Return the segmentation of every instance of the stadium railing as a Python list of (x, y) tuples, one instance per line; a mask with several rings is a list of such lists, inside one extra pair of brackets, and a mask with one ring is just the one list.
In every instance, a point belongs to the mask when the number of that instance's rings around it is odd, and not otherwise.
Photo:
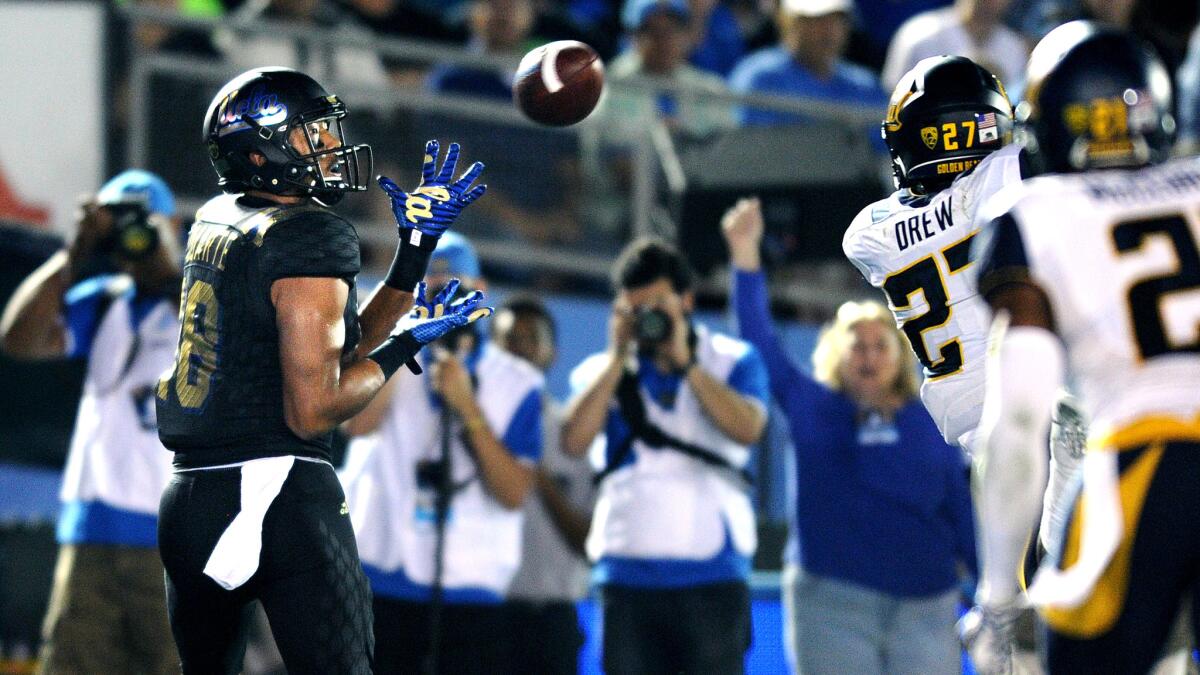
[[(352, 115), (347, 125), (353, 142), (369, 142), (375, 147), (377, 170), (404, 182), (417, 180), (414, 152), (427, 137), (462, 141), (467, 158), (485, 160), (493, 204), (469, 210), (460, 227), (475, 240), (492, 275), (517, 283), (549, 282), (551, 286), (603, 290), (612, 256), (634, 235), (657, 234), (676, 239), (703, 272), (717, 271), (725, 256), (717, 226), (721, 212), (740, 194), (760, 193), (767, 201), (769, 263), (787, 267), (793, 281), (780, 293), (790, 304), (826, 306), (856, 280), (840, 259), (840, 233), (860, 206), (883, 193), (882, 157), (870, 140), (882, 112), (866, 107), (800, 98), (701, 91), (683, 84), (642, 78), (605, 83), (610, 97), (667, 93), (706, 105), (762, 109), (798, 117), (804, 124), (765, 128), (728, 127), (700, 137), (670, 130), (654, 116), (619, 121), (637, 135), (608, 138), (608, 126), (591, 120), (563, 130), (540, 127), (526, 120), (509, 101), (435, 93), (411, 76), (405, 84), (363, 82), (355, 73), (337, 72), (334, 54), (349, 47), (413, 69), (455, 66), (490, 71), (510, 79), (519, 55), (504, 59), (434, 42), (362, 34), (279, 21), (200, 18), (129, 4), (116, 10), (127, 34), (141, 23), (197, 32), (240, 46), (259, 40), (291, 41), (308, 53), (324, 53), (332, 70), (319, 79), (348, 102)], [(213, 191), (198, 127), (213, 91), (241, 69), (234, 49), (218, 60), (134, 49), (129, 53), (127, 126), (124, 147), (127, 163), (157, 171), (177, 188), (184, 208), (198, 207)], [(382, 265), (392, 234), (384, 200), (347, 199), (341, 207), (353, 216), (365, 243), (381, 250), (366, 262)], [(706, 288), (720, 296), (722, 277), (716, 274)]]

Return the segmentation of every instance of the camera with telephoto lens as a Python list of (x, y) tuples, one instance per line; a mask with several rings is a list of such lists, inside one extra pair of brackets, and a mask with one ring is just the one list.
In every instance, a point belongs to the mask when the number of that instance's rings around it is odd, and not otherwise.
[(157, 228), (150, 221), (150, 214), (143, 205), (135, 203), (112, 203), (103, 206), (112, 216), (112, 232), (98, 244), (98, 252), (112, 254), (125, 260), (136, 261), (146, 258), (156, 249), (159, 243), (159, 234)]
[(671, 317), (662, 309), (641, 307), (636, 310), (634, 318), (634, 333), (637, 341), (643, 344), (654, 344), (666, 341), (672, 335), (673, 323)]

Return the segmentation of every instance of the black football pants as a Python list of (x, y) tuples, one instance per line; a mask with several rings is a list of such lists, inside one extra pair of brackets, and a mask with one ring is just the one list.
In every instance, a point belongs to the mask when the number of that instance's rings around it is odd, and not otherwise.
[(297, 460), (264, 518), (259, 569), (247, 583), (229, 592), (202, 572), (214, 547), (240, 509), (240, 468), (189, 471), (175, 474), (165, 490), (160, 504), (159, 545), (166, 572), (167, 599), (171, 625), (185, 674), (235, 674), (241, 671), (252, 600), (261, 601), (288, 673), (352, 674), (371, 673), (373, 646), (371, 594), (359, 561), (355, 539), (339, 481), (330, 465)]

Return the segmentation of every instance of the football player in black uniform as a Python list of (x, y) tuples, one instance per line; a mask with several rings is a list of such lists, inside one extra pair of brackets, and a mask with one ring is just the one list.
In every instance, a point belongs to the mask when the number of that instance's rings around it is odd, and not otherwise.
[(392, 374), (430, 340), (490, 313), (477, 292), (439, 313), (413, 311), (413, 291), (440, 236), (462, 209), (481, 195), (486, 186), (471, 186), (484, 167), (477, 162), (455, 182), (458, 145), (451, 146), (439, 173), (437, 141), (426, 144), (422, 184), (410, 194), (381, 177), (398, 220), (401, 241), (386, 279), (359, 312), (354, 283), (361, 262), (355, 227), (329, 210), (346, 192), (365, 190), (372, 166), (369, 146), (345, 146), (340, 125), (347, 108), (310, 77), (285, 67), (252, 70), (228, 82), (213, 99), (204, 122), (204, 139), (224, 193), (199, 209), (186, 253), (180, 312), (182, 326), (174, 368), (163, 376), (157, 388), (159, 431), (163, 443), (175, 453), (176, 473), (161, 498), (159, 534), (172, 628), (185, 673), (240, 673), (250, 601), (260, 599), (289, 673), (370, 673), (373, 646), (371, 604), (341, 486), (329, 462), (332, 428), (364, 407)]

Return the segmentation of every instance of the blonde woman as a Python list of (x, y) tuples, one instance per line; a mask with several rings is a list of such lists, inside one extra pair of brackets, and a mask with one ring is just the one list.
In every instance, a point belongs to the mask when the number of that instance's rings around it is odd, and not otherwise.
[(976, 573), (973, 519), (965, 467), (960, 451), (947, 445), (918, 398), (915, 369), (887, 308), (875, 302), (846, 302), (822, 334), (813, 356), (813, 376), (790, 362), (771, 326), (766, 285), (759, 254), (763, 223), (758, 199), (742, 199), (724, 217), (723, 228), (734, 266), (733, 295), (741, 336), (760, 350), (768, 365), (772, 393), (787, 417), (797, 454), (796, 517), (786, 560), (783, 590), (790, 663), (798, 673), (961, 673), (955, 626), (960, 572)]

